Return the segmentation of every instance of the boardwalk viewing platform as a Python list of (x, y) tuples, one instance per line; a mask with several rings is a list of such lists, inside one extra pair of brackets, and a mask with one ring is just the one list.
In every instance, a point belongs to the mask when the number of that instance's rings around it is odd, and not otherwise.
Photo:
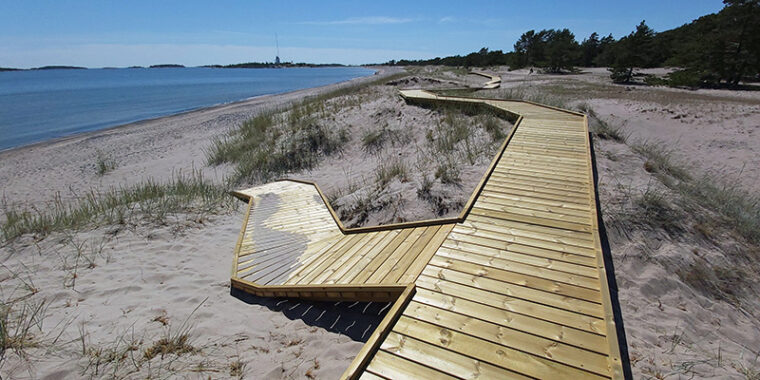
[(582, 114), (527, 102), (437, 95), (426, 90), (405, 90), (400, 93), (408, 102), (431, 102), (476, 103), (513, 116), (517, 121), (458, 218), (349, 229), (344, 227), (316, 185), (297, 181), (279, 181), (236, 192), (249, 205), (235, 253), (231, 280), (234, 287), (259, 296), (330, 300), (393, 301), (393, 305), (343, 377), (348, 378), (376, 379), (521, 378), (623, 378), (621, 358), (600, 240), (587, 118)]

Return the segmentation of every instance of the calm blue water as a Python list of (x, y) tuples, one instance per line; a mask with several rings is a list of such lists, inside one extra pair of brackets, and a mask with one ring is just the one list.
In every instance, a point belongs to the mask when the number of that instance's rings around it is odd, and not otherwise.
[(373, 70), (351, 67), (332, 68), (242, 69), (187, 68), (56, 70), (0, 72), (0, 150), (73, 134), (181, 112), (198, 108), (240, 100), (259, 95), (280, 93), (334, 83), (372, 74)]

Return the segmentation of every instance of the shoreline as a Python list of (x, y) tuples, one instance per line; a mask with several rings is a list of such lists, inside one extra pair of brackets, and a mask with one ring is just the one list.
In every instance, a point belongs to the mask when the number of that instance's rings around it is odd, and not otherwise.
[(86, 137), (111, 130), (133, 126), (137, 126), (141, 124), (159, 121), (169, 118), (205, 111), (211, 111), (229, 106), (243, 105), (269, 97), (273, 97), (291, 95), (295, 95), (301, 92), (308, 92), (316, 90), (321, 90), (328, 91), (334, 87), (340, 85), (347, 85), (350, 83), (368, 78), (378, 77), (388, 70), (387, 68), (377, 67), (367, 67), (367, 69), (374, 70), (373, 74), (316, 87), (311, 87), (290, 91), (258, 95), (238, 100), (225, 103), (219, 103), (207, 106), (200, 107), (160, 116), (114, 125), (92, 131), (75, 132), (71, 134), (13, 147), (0, 149), (0, 159), (2, 159), (4, 154), (16, 150), (21, 150), (38, 146), (43, 146), (47, 144), (53, 144), (80, 137)]
[[(130, 185), (151, 178), (166, 178), (177, 172), (189, 172), (201, 170), (204, 176), (211, 180), (221, 179), (232, 169), (228, 166), (207, 166), (206, 150), (214, 137), (221, 135), (264, 110), (288, 105), (306, 98), (341, 88), (352, 87), (403, 71), (399, 69), (372, 68), (376, 74), (322, 86), (309, 88), (278, 94), (263, 95), (236, 102), (213, 106), (112, 127), (96, 131), (86, 132), (6, 150), (0, 152), (0, 183), (4, 183), (1, 196), (5, 198), (9, 205), (22, 205), (39, 204), (59, 196), (65, 202), (83, 192)], [(96, 165), (101, 156), (116, 163), (115, 169), (103, 175), (98, 175)]]

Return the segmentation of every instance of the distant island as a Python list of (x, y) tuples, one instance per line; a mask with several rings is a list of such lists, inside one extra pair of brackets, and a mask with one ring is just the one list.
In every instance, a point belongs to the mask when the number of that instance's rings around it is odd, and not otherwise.
[(185, 66), (180, 64), (156, 64), (158, 65), (152, 65), (148, 67), (150, 68), (185, 68)]
[(74, 66), (56, 65), (52, 65), (50, 66), (45, 66), (34, 68), (28, 69), (31, 70), (59, 70), (63, 69), (68, 70), (84, 70), (88, 68), (84, 67)]
[(279, 64), (271, 62), (248, 62), (246, 63), (242, 63), (226, 65), (206, 65), (201, 67), (212, 68), (280, 68), (303, 67), (344, 67), (345, 65), (336, 63), (324, 64), (306, 63), (302, 62), (298, 63), (288, 62), (279, 63)]
[[(286, 62), (281, 63), (265, 62), (248, 62), (225, 65), (210, 65), (198, 66), (205, 68), (284, 68), (307, 67), (311, 68), (322, 67), (344, 67), (347, 65), (335, 63), (322, 64), (299, 62), (300, 63)], [(87, 67), (57, 65), (39, 67), (24, 69), (20, 68), (0, 67), (0, 72), (9, 71), (51, 70), (58, 70), (62, 69), (71, 70), (87, 70)], [(186, 66), (179, 64), (155, 64), (147, 67), (141, 66), (129, 66), (128, 69), (142, 69), (149, 68), (154, 69), (159, 68), (186, 68)], [(99, 69), (122, 69), (119, 67), (103, 67)]]

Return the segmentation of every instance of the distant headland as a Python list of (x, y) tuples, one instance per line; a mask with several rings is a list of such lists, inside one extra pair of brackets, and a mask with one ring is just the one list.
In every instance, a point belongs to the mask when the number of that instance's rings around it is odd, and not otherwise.
[[(223, 65), (218, 64), (198, 66), (196, 67), (211, 68), (301, 68), (306, 67), (310, 68), (325, 67), (346, 67), (346, 65), (337, 63), (331, 63), (323, 64), (300, 62), (297, 63), (289, 62), (276, 63), (272, 62), (248, 62), (242, 63)], [(0, 67), (0, 72), (9, 71), (51, 70), (71, 69), (82, 70), (89, 69), (86, 67), (59, 65), (44, 66), (26, 69), (22, 68)], [(186, 68), (186, 66), (179, 64), (155, 64), (148, 66), (130, 66), (125, 68), (132, 69), (143, 69), (148, 68), (152, 69), (161, 68)], [(120, 69), (120, 67), (103, 67), (100, 69)]]

